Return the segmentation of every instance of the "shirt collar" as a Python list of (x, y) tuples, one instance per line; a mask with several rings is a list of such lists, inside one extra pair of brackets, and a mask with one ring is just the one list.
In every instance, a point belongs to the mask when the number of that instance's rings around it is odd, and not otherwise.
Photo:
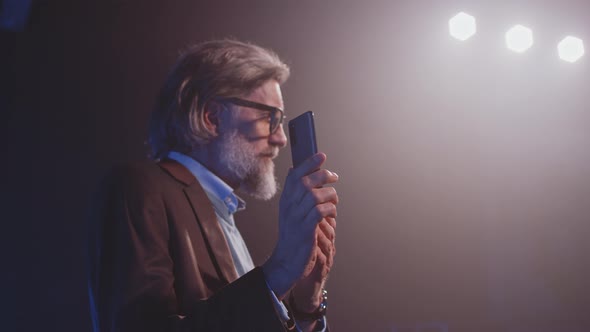
[(245, 209), (246, 205), (245, 201), (235, 194), (233, 190), (230, 186), (200, 163), (187, 155), (174, 151), (173, 151), (168, 154), (168, 158), (175, 160), (187, 168), (197, 179), (205, 191), (212, 195), (224, 203), (227, 208), (229, 213), (231, 214)]

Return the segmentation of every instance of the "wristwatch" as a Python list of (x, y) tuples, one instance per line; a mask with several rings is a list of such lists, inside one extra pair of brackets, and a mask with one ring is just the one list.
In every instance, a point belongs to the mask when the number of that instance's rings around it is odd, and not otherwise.
[(322, 319), (326, 315), (327, 307), (327, 291), (324, 289), (322, 289), (322, 300), (318, 308), (312, 313), (308, 313), (300, 311), (296, 308), (294, 298), (292, 293), (289, 300), (289, 306), (292, 312), (295, 319), (302, 321), (312, 321)]

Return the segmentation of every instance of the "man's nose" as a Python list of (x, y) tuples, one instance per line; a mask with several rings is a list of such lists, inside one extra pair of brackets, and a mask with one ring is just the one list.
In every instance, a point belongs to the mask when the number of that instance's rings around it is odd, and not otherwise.
[(269, 136), (269, 140), (270, 144), (277, 146), (281, 148), (285, 147), (287, 143), (287, 138), (285, 133), (283, 129), (283, 124), (280, 124), (279, 128), (272, 134)]

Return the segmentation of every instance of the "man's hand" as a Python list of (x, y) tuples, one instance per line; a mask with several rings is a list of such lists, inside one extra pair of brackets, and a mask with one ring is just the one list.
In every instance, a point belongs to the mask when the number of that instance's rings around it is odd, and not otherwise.
[(324, 279), (333, 259), (333, 253), (329, 254), (333, 244), (335, 221), (331, 227), (329, 220), (336, 218), (338, 197), (334, 188), (330, 187), (323, 188), (324, 185), (337, 182), (338, 175), (327, 170), (320, 168), (327, 158), (323, 153), (318, 153), (304, 162), (298, 167), (290, 170), (280, 201), (279, 214), (279, 234), (277, 244), (271, 256), (263, 266), (263, 270), (268, 284), (278, 298), (282, 300), (291, 288), (303, 277), (315, 286), (315, 279)]
[(322, 300), (321, 293), (333, 263), (336, 250), (335, 245), (335, 236), (336, 220), (330, 217), (326, 217), (320, 222), (316, 229), (316, 239), (315, 258), (312, 259), (305, 272), (303, 278), (298, 281), (295, 287), (291, 292), (291, 296), (293, 296), (294, 303), (298, 311), (310, 313), (314, 312), (319, 306)]

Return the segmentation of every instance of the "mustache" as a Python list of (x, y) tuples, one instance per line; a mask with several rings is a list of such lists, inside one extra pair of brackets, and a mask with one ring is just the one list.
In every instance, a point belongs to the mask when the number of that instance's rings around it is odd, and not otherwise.
[(267, 150), (262, 152), (261, 155), (261, 156), (266, 157), (270, 157), (268, 158), (274, 159), (278, 156), (279, 152), (279, 149), (277, 148), (271, 148)]

